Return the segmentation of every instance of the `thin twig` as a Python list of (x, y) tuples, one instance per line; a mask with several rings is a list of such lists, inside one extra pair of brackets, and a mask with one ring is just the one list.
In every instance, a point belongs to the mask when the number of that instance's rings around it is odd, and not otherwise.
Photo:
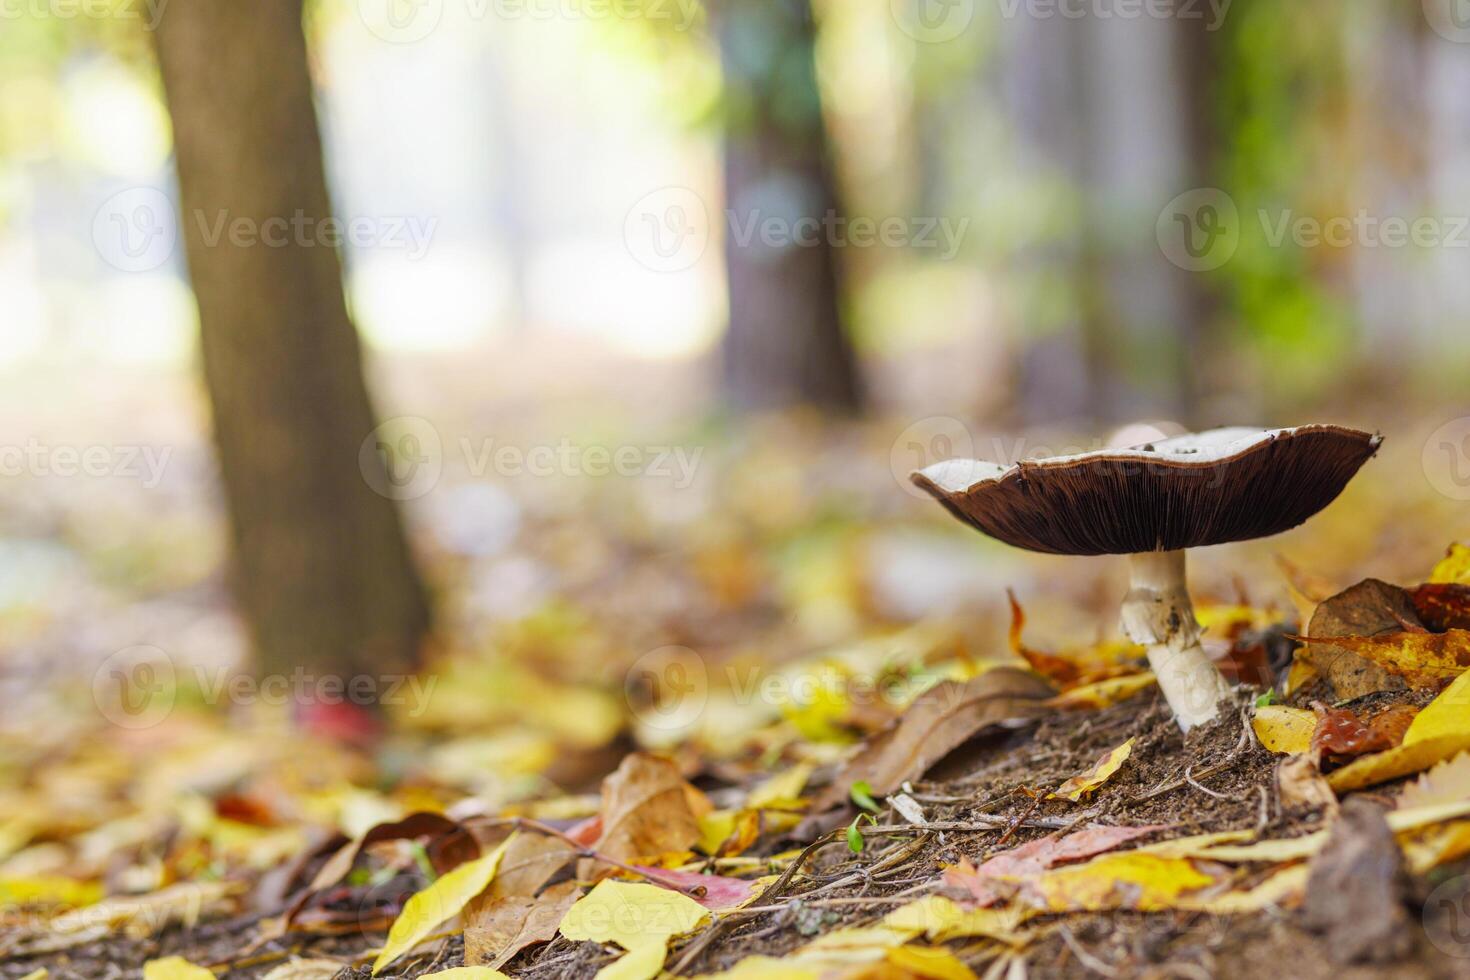
[(1214, 798), (1224, 800), (1229, 798), (1226, 795), (1209, 789), (1198, 782), (1192, 775), (1192, 766), (1187, 766), (1185, 770), (1184, 777), (1187, 783), (1196, 789)]

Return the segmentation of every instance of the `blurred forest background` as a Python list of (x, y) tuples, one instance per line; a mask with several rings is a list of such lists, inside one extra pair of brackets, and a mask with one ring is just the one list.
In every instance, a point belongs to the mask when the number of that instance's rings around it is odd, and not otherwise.
[[(1415, 571), (1462, 528), (1469, 489), (1470, 15), (1457, 0), (1089, 0), (309, 0), (4, 0), (0, 5), (0, 320), (0, 611), (7, 683), (72, 676), (137, 643), (185, 660), (239, 663), (248, 633), (274, 663), (390, 661), (416, 644), (434, 607), (443, 644), (486, 656), (536, 650), (538, 677), (487, 667), (507, 711), (541, 711), (537, 725), (592, 724), (525, 703), (546, 677), (615, 690), (630, 662), (668, 644), (778, 659), (948, 615), (1001, 635), (1006, 584), (1057, 600), (1038, 629), (1110, 630), (1111, 566), (1020, 555), (952, 527), (905, 483), (908, 469), (951, 454), (997, 457), (1092, 446), (1119, 422), (1158, 418), (1191, 427), (1337, 421), (1387, 433), (1385, 454), (1336, 512), (1284, 541), (1240, 546), (1198, 579), (1221, 595), (1248, 586), (1284, 597), (1271, 555), (1282, 548), (1326, 573), (1377, 559), (1380, 574)], [(319, 235), (332, 214), (345, 232), (340, 247)]]

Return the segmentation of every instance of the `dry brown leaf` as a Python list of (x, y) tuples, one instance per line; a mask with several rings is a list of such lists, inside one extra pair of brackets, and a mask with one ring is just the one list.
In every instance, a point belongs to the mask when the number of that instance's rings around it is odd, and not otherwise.
[(1311, 739), (1311, 747), (1316, 753), (1342, 757), (1348, 757), (1388, 750), (1400, 744), (1419, 709), (1410, 705), (1393, 705), (1363, 718), (1348, 708), (1331, 708), (1317, 701), (1313, 706), (1316, 720)]
[(551, 886), (537, 898), (526, 896), (509, 896), (479, 905), (466, 911), (464, 935), (466, 965), (485, 965), (496, 970), (528, 946), (548, 942), (555, 937), (559, 925), (568, 910), (581, 896), (581, 890), (576, 882), (568, 881)]
[(1025, 622), (1024, 611), (1011, 590), (1006, 590), (1012, 618), (1009, 633), (1009, 643), (1013, 652), (1027, 662), (1033, 670), (1049, 679), (1062, 691), (1120, 676), (1139, 673), (1143, 668), (1144, 649), (1131, 644), (1101, 645), (1066, 656), (1049, 653), (1026, 646), (1022, 639)]
[[(1371, 667), (1387, 672), (1415, 689), (1438, 689), (1470, 667), (1470, 630), (1455, 629), (1444, 633), (1431, 633), (1403, 630), (1398, 632), (1368, 636), (1342, 636), (1331, 639), (1334, 646), (1352, 653)], [(1334, 677), (1334, 685), (1340, 698), (1344, 696)], [(1306, 638), (1314, 644), (1318, 637)]]
[(1337, 797), (1323, 776), (1313, 753), (1304, 753), (1284, 757), (1277, 765), (1277, 782), (1281, 806), (1285, 808), (1300, 806), (1335, 812), (1337, 808)]
[(605, 779), (602, 788), (602, 833), (596, 845), (598, 852), (620, 861), (649, 863), (666, 854), (691, 850), (700, 841), (699, 817), (712, 809), (706, 798), (683, 778), (677, 766), (669, 759), (638, 751), (627, 756), (617, 770)]
[(1406, 623), (1419, 623), (1408, 594), (1402, 589), (1376, 579), (1367, 579), (1319, 603), (1311, 618), (1307, 632), (1312, 639), (1297, 655), (1299, 662), (1309, 665), (1328, 680), (1338, 699), (1354, 698), (1380, 690), (1398, 690), (1407, 686), (1402, 678), (1337, 639), (1341, 637), (1371, 638), (1381, 634), (1402, 632)]
[(1413, 944), (1412, 925), (1402, 905), (1408, 887), (1402, 853), (1381, 809), (1363, 797), (1347, 799), (1321, 850), (1312, 858), (1302, 917), (1309, 928), (1327, 935), (1326, 950), (1337, 963), (1390, 962), (1406, 954)]
[(1431, 631), (1442, 632), (1451, 629), (1470, 629), (1470, 585), (1455, 583), (1428, 583), (1409, 590), (1409, 596), (1420, 619)]
[(845, 802), (851, 785), (857, 781), (867, 781), (873, 794), (882, 797), (898, 789), (904, 781), (919, 777), (938, 760), (983, 729), (1008, 720), (1033, 717), (1045, 711), (1042, 701), (1056, 693), (1050, 684), (1026, 671), (998, 666), (966, 682), (944, 681), (920, 695), (893, 725), (873, 737), (843, 766), (830, 786), (818, 798), (814, 808), (819, 811)]

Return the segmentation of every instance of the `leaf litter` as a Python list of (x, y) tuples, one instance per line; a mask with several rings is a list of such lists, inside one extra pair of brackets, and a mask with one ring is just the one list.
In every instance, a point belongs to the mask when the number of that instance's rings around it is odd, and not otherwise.
[[(1470, 851), (1463, 644), (1467, 550), (1458, 545), (1419, 587), (1367, 586), (1288, 632), (1305, 637), (1297, 686), (1258, 707), (1253, 689), (1215, 723), (1181, 737), (1132, 646), (1108, 639), (1051, 653), (1019, 640), (1024, 615), (1013, 597), (1012, 651), (993, 651), (945, 628), (887, 630), (878, 641), (831, 646), (782, 668), (810, 689), (779, 704), (707, 688), (702, 715), (684, 727), (664, 725), (680, 679), (613, 692), (566, 667), (599, 656), (615, 632), (588, 628), (577, 610), (545, 609), (497, 637), (550, 671), (507, 660), (468, 659), (442, 669), (446, 693), (401, 730), (429, 734), (412, 779), (382, 778), (381, 762), (331, 743), (309, 746), (269, 721), (228, 734), (191, 712), (145, 733), (86, 741), (88, 757), (57, 751), (79, 733), (58, 729), (40, 752), (16, 757), (48, 811), (30, 822), (14, 795), (0, 795), (0, 883), (14, 899), (0, 935), (3, 977), (96, 975), (95, 963), (130, 962), (149, 976), (314, 978), (384, 976), (651, 977), (664, 968), (685, 974), (906, 976), (1073, 975), (1080, 962), (1119, 973), (1204, 967), (1242, 973), (1267, 961), (1301, 976), (1329, 976), (1336, 913), (1312, 910), (1332, 890), (1368, 922), (1377, 916), (1411, 939), (1378, 944), (1405, 975), (1434, 975), (1445, 954), (1393, 913), (1389, 889), (1410, 913), (1427, 875), (1463, 874)], [(702, 549), (698, 575), (745, 616), (760, 604), (760, 556), (724, 544)], [(1231, 656), (1237, 638), (1282, 625), (1277, 611), (1234, 601), (1199, 607), (1218, 656)], [(822, 558), (791, 572), (816, 608), (857, 588), (844, 571), (842, 533), (821, 540)], [(858, 783), (877, 810), (857, 827), (861, 852), (845, 848)], [(142, 750), (165, 762), (135, 787), (128, 763)], [(1358, 814), (1369, 797), (1388, 814), (1364, 831)], [(1298, 764), (1291, 793), (1282, 792), (1282, 756)], [(1240, 658), (1265, 683), (1275, 666)]]

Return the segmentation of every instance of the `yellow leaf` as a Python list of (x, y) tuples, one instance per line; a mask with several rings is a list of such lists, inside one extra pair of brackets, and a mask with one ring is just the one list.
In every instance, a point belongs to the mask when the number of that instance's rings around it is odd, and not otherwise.
[(512, 980), (506, 973), (483, 966), (469, 966), (452, 968), (421, 976), (420, 980), (433, 980), (438, 977), (444, 980)]
[(802, 792), (815, 767), (809, 763), (801, 763), (792, 766), (783, 772), (772, 777), (751, 791), (745, 805), (751, 809), (757, 809), (775, 806), (788, 806), (799, 801)]
[(951, 952), (943, 947), (903, 946), (889, 951), (887, 963), (915, 976), (935, 980), (975, 980), (975, 973)]
[(175, 956), (162, 959), (149, 961), (144, 964), (143, 980), (215, 980), (215, 974), (209, 970), (195, 965), (180, 957)]
[(1091, 768), (1072, 777), (1062, 784), (1050, 798), (1062, 798), (1077, 802), (1085, 795), (1095, 790), (1116, 772), (1130, 756), (1135, 739), (1130, 737), (1127, 741), (1108, 752)]
[(1044, 908), (1054, 911), (1106, 911), (1115, 909), (1158, 910), (1173, 907), (1182, 894), (1213, 884), (1216, 879), (1196, 868), (1189, 860), (1136, 852), (1102, 856), (1081, 865), (1059, 867), (1044, 872), (1035, 883)]
[(1078, 686), (1052, 698), (1046, 703), (1050, 706), (1061, 709), (1101, 709), (1125, 700), (1155, 684), (1157, 679), (1152, 672), (1141, 672)]
[(1405, 745), (1439, 737), (1470, 735), (1470, 671), (1461, 674), (1438, 695), (1414, 718), (1406, 732), (1403, 741)]
[(593, 980), (651, 980), (661, 972), (667, 953), (666, 944), (650, 942), (639, 946), (598, 971)]
[(1318, 676), (1318, 672), (1315, 666), (1308, 661), (1300, 658), (1295, 658), (1290, 668), (1284, 687), (1284, 694), (1289, 696), (1301, 689)]
[(0, 906), (37, 905), (58, 905), (77, 908), (94, 904), (100, 900), (103, 893), (100, 885), (56, 875), (0, 877)]
[(428, 937), (438, 925), (459, 914), (466, 904), (486, 888), (494, 878), (506, 848), (517, 837), (514, 833), (488, 854), (459, 866), (409, 898), (400, 914), (391, 927), (387, 940), (374, 963), (372, 971), (373, 976)]
[(1264, 747), (1272, 752), (1280, 754), (1297, 754), (1309, 751), (1312, 736), (1317, 723), (1316, 715), (1312, 710), (1275, 705), (1264, 705), (1256, 708), (1252, 722), (1253, 730)]
[(1461, 857), (1470, 852), (1470, 821), (1457, 821), (1444, 825), (1422, 829), (1409, 835), (1401, 844), (1408, 865), (1415, 874), (1424, 874), (1436, 867)]
[(337, 961), (325, 959), (299, 959), (277, 966), (264, 976), (261, 980), (331, 980), (341, 972), (344, 964)]
[(1012, 944), (1019, 944), (1019, 939), (1015, 931), (1021, 923), (1021, 912), (1011, 907), (985, 908), (965, 910), (949, 899), (939, 895), (931, 895), (917, 900), (890, 912), (881, 922), (882, 926), (900, 933), (906, 933), (909, 938), (922, 934), (934, 941), (981, 936)]
[(1312, 856), (1319, 850), (1326, 839), (1326, 832), (1320, 831), (1296, 838), (1270, 839), (1242, 845), (1226, 845), (1204, 849), (1195, 855), (1203, 859), (1231, 863), (1265, 862), (1276, 863), (1299, 860)]
[(617, 881), (609, 879), (601, 882), (569, 909), (560, 926), (560, 931), (567, 939), (615, 943), (627, 950), (650, 944), (665, 945), (672, 936), (692, 931), (707, 914), (706, 910), (691, 898), (672, 890), (648, 884)]
[(823, 974), (821, 968), (814, 966), (803, 966), (790, 959), (765, 956), (751, 956), (743, 959), (730, 969), (716, 974), (701, 975), (697, 980), (817, 980)]
[(1470, 748), (1470, 733), (1458, 736), (1445, 736), (1401, 745), (1387, 751), (1358, 758), (1351, 763), (1327, 775), (1328, 785), (1339, 794), (1377, 784), (1419, 772)]
[(47, 968), (40, 968), (22, 977), (21, 980), (48, 980), (49, 974)]
[(1429, 583), (1470, 584), (1470, 547), (1456, 542), (1448, 549), (1446, 557), (1437, 563), (1430, 575)]
[(1183, 837), (1141, 846), (1135, 849), (1135, 853), (1144, 852), (1169, 857), (1200, 857), (1207, 849), (1217, 845), (1249, 841), (1255, 834), (1249, 830), (1235, 830)]
[(1183, 895), (1175, 907), (1219, 914), (1243, 914), (1259, 911), (1268, 907), (1282, 907), (1296, 904), (1305, 891), (1310, 869), (1307, 864), (1297, 864), (1276, 872), (1253, 888), (1245, 891), (1231, 891), (1205, 900)]

